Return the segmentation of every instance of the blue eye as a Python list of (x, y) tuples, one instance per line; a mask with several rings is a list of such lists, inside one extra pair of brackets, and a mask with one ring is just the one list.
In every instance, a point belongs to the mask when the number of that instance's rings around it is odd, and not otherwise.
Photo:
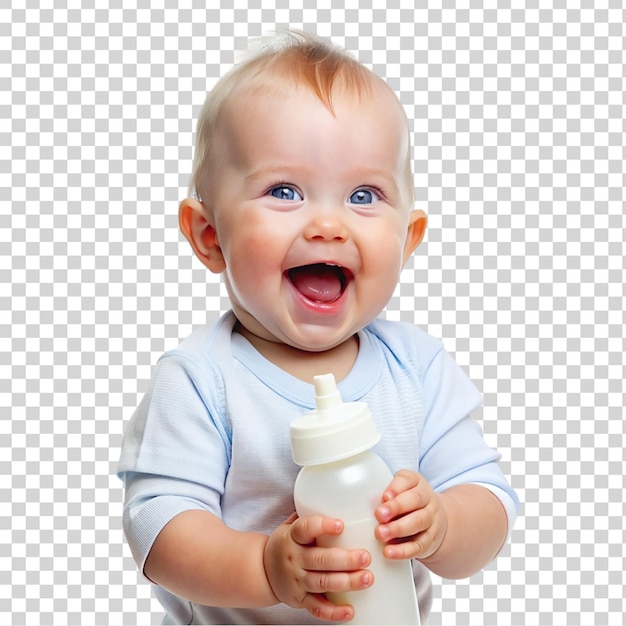
[(299, 201), (303, 199), (300, 193), (291, 187), (284, 185), (278, 185), (280, 186), (273, 187), (270, 191), (270, 195), (281, 200), (292, 201)]
[(375, 202), (380, 199), (378, 195), (371, 189), (367, 188), (362, 188), (353, 192), (349, 198), (349, 202), (353, 204), (358, 204), (362, 205), (371, 204)]

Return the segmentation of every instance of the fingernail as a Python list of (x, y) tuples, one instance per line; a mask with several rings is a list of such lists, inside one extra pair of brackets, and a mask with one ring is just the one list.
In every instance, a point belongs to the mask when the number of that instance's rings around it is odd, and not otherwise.
[(362, 577), (362, 584), (365, 586), (369, 586), (371, 585), (372, 577), (370, 573), (365, 573)]
[(401, 553), (397, 550), (388, 546), (385, 549), (385, 557), (387, 558), (394, 559), (399, 557)]
[(386, 540), (388, 538), (390, 533), (389, 529), (385, 526), (379, 526), (379, 534), (382, 540)]
[(387, 520), (390, 514), (389, 508), (383, 506), (379, 508), (379, 512), (382, 518)]

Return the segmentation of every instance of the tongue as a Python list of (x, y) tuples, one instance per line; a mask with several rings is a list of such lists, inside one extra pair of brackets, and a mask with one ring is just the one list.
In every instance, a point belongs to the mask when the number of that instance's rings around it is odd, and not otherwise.
[(337, 299), (341, 294), (344, 282), (343, 277), (343, 271), (339, 267), (322, 264), (314, 264), (295, 268), (289, 271), (289, 276), (296, 289), (304, 296), (310, 300), (318, 302), (331, 302)]

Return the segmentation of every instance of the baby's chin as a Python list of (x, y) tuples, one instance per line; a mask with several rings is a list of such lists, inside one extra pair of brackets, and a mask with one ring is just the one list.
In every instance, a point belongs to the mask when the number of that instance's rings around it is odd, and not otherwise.
[(326, 338), (312, 338), (308, 337), (302, 338), (293, 338), (288, 336), (281, 338), (273, 336), (264, 338), (255, 337), (258, 342), (266, 342), (274, 344), (278, 350), (281, 348), (286, 351), (290, 351), (314, 355), (333, 351), (352, 339), (353, 334), (351, 336), (331, 341)]
[(244, 337), (262, 353), (266, 350), (300, 353), (321, 354), (332, 351), (351, 341), (357, 332), (351, 332), (342, 335), (330, 332), (328, 327), (315, 327), (300, 329), (296, 332), (283, 330), (278, 330), (274, 333), (262, 326), (255, 320), (253, 324), (238, 322), (237, 329)]
[(309, 327), (303, 328), (299, 328), (297, 333), (286, 333), (282, 339), (276, 339), (286, 346), (302, 352), (315, 353), (322, 353), (332, 351), (353, 340), (359, 329), (340, 332), (334, 332), (327, 326), (322, 325), (318, 326), (310, 325)]

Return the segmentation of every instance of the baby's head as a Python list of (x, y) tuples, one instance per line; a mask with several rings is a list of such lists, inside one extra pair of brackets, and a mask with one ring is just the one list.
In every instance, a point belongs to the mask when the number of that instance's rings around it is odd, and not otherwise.
[(223, 273), (233, 310), (249, 340), (287, 345), (306, 352), (324, 352), (343, 345), (381, 312), (395, 289), (402, 266), (422, 239), (427, 222), (423, 211), (411, 211), (413, 199), (408, 125), (401, 104), (388, 86), (378, 77), (341, 50), (312, 36), (291, 33), (266, 46), (221, 79), (206, 101), (198, 123), (195, 161), (191, 187), (195, 196), (180, 203), (180, 226), (199, 259), (213, 272)]
[[(198, 118), (193, 168), (189, 186), (190, 195), (202, 200), (214, 160), (219, 158), (219, 154), (215, 154), (215, 137), (222, 119), (222, 114), (232, 101), (242, 94), (270, 92), (287, 95), (291, 89), (301, 87), (310, 90), (333, 113), (333, 98), (340, 96), (353, 98), (356, 107), (363, 98), (373, 97), (373, 85), (388, 91), (396, 102), (397, 111), (404, 117), (404, 112), (394, 93), (383, 80), (341, 48), (328, 41), (303, 32), (287, 31), (272, 39), (267, 40), (249, 53), (244, 60), (221, 78), (207, 97)], [(407, 149), (403, 183), (405, 187), (407, 206), (412, 206), (414, 195), (409, 141)]]

